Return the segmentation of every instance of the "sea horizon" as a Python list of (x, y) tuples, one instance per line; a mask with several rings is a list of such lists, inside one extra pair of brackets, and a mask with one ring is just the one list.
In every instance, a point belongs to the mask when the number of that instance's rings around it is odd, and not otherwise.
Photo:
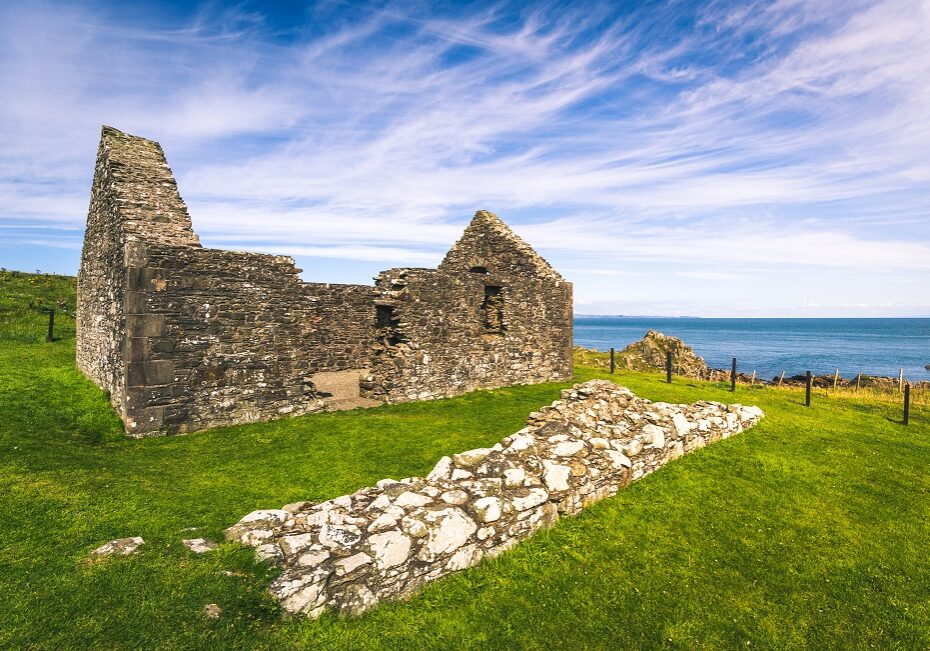
[(739, 371), (749, 373), (755, 371), (760, 378), (771, 379), (784, 372), (789, 376), (801, 374), (808, 370), (817, 375), (832, 374), (838, 370), (841, 377), (850, 378), (860, 373), (873, 376), (896, 377), (902, 368), (907, 381), (925, 381), (930, 379), (930, 317), (682, 317), (615, 315), (576, 315), (574, 319), (574, 345), (605, 351), (612, 347), (619, 350), (643, 337), (649, 329), (680, 338), (713, 368), (729, 368), (732, 358), (737, 357)]

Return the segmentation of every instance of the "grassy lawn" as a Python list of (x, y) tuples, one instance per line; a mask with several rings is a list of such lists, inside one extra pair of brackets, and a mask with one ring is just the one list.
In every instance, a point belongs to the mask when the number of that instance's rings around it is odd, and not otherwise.
[[(127, 440), (103, 395), (73, 368), (74, 338), (64, 319), (59, 341), (45, 344), (42, 314), (16, 316), (15, 326), (4, 329), (3, 314), (18, 298), (0, 308), (0, 648), (74, 648), (537, 649), (716, 648), (909, 649), (930, 647), (930, 407), (917, 405), (909, 428), (900, 425), (900, 406), (868, 397), (830, 397), (818, 391), (813, 408), (805, 409), (800, 391), (740, 387), (734, 396), (724, 386), (679, 380), (668, 386), (659, 375), (621, 373), (612, 377), (646, 398), (676, 402), (710, 399), (760, 405), (767, 414), (761, 426), (685, 457), (498, 558), (433, 584), (408, 603), (388, 604), (358, 619), (289, 620), (264, 591), (271, 571), (254, 561), (250, 550), (227, 544), (211, 554), (193, 555), (180, 544), (181, 538), (203, 536), (221, 540), (222, 530), (250, 511), (301, 499), (324, 500), (382, 479), (425, 474), (441, 455), (492, 443), (521, 427), (528, 412), (556, 398), (563, 384), (480, 392), (449, 400), (311, 416), (161, 439)], [(140, 534), (147, 542), (138, 556), (86, 563), (87, 553), (106, 540)], [(224, 610), (218, 620), (204, 619), (203, 606), (214, 602)], [(5, 278), (0, 295), (12, 296), (24, 280)], [(577, 368), (578, 380), (610, 376), (590, 368)]]

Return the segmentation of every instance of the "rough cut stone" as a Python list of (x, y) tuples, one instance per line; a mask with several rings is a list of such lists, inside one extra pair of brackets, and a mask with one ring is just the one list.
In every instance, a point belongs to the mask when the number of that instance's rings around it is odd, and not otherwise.
[(501, 516), (501, 502), (499, 498), (495, 497), (485, 497), (479, 499), (474, 502), (473, 507), (477, 515), (480, 522), (489, 523), (497, 521)]
[(571, 474), (571, 467), (558, 464), (547, 461), (543, 462), (544, 467), (543, 480), (547, 488), (551, 492), (560, 492), (568, 490), (569, 486), (569, 478)]
[[(228, 536), (255, 547), (258, 555), (280, 565), (282, 572), (270, 588), (286, 610), (316, 617), (328, 608), (343, 613), (363, 612), (382, 600), (407, 597), (425, 583), (499, 554), (543, 528), (613, 494), (629, 482), (650, 473), (677, 456), (726, 437), (756, 423), (763, 415), (757, 408), (701, 402), (690, 405), (672, 405), (641, 400), (622, 387), (606, 381), (590, 381), (563, 392), (562, 399), (530, 415), (526, 428), (477, 454), (466, 453), (473, 472), (457, 478), (451, 462), (439, 462), (429, 478), (378, 481), (377, 486), (296, 511), (255, 511), (228, 530)], [(706, 423), (699, 437), (691, 427), (676, 427), (675, 422)]]
[(427, 481), (437, 481), (448, 478), (452, 468), (452, 459), (447, 456), (443, 456), (427, 477)]
[(549, 494), (545, 489), (539, 488), (532, 488), (527, 491), (525, 495), (517, 496), (512, 499), (512, 505), (516, 511), (524, 511), (538, 506), (546, 502), (549, 498)]
[(477, 529), (477, 525), (458, 508), (451, 507), (438, 511), (429, 511), (424, 514), (423, 519), (428, 528), (426, 542), (419, 555), (420, 560), (431, 561), (462, 546)]
[(585, 446), (584, 442), (580, 441), (567, 441), (555, 445), (552, 449), (552, 453), (557, 456), (564, 457), (568, 457), (573, 456), (582, 450)]
[(644, 435), (646, 435), (651, 441), (651, 446), (654, 448), (663, 448), (665, 445), (665, 432), (663, 428), (653, 424), (646, 424), (642, 430)]
[(504, 485), (508, 487), (515, 487), (522, 486), (526, 479), (526, 473), (524, 469), (520, 468), (509, 468), (504, 471)]
[(372, 558), (368, 555), (364, 553), (358, 553), (349, 557), (340, 559), (335, 561), (334, 565), (336, 569), (336, 575), (339, 576), (351, 573), (360, 567), (368, 564), (372, 562)]
[(453, 460), (456, 465), (462, 467), (472, 467), (477, 465), (486, 459), (491, 454), (491, 450), (488, 448), (480, 448), (453, 455)]
[(397, 566), (406, 561), (409, 556), (411, 547), (411, 539), (398, 531), (395, 530), (388, 532), (371, 536), (369, 540), (376, 563), (381, 570)]
[(672, 418), (672, 421), (678, 436), (684, 436), (691, 430), (691, 425), (687, 419), (680, 413), (675, 413)]

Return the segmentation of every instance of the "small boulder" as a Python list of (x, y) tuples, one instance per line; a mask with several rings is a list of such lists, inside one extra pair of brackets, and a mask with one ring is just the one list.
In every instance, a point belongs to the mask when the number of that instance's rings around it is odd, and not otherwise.
[(91, 552), (91, 558), (98, 558), (113, 555), (127, 555), (134, 554), (144, 542), (143, 538), (136, 536), (132, 537), (112, 540), (102, 545)]
[(188, 539), (182, 540), (182, 543), (193, 552), (198, 554), (208, 552), (217, 548), (218, 547), (217, 543), (205, 538), (196, 538), (194, 539)]

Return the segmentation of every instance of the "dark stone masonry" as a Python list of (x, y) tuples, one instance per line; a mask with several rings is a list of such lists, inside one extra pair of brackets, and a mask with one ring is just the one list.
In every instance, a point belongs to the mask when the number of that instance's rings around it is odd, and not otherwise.
[(77, 367), (110, 395), (131, 436), (187, 432), (214, 426), (250, 422), (335, 408), (345, 402), (351, 406), (452, 396), (476, 389), (570, 379), (572, 374), (572, 286), (492, 213), (480, 210), (437, 269), (399, 268), (380, 273), (374, 286), (305, 283), (290, 257), (202, 248), (160, 144), (104, 126), (98, 152), (78, 283)]

